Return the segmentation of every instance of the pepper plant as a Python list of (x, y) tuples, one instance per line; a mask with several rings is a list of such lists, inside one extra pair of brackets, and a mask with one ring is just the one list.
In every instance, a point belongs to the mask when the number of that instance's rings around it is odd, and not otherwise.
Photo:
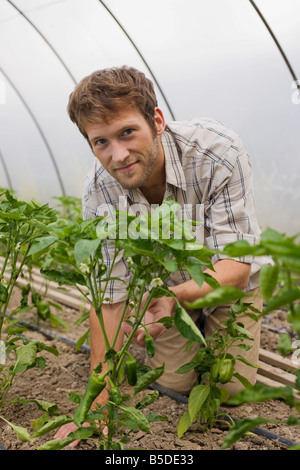
[(208, 428), (212, 428), (216, 421), (221, 420), (224, 413), (220, 413), (220, 406), (229, 400), (229, 391), (222, 385), (230, 383), (234, 377), (246, 387), (250, 386), (247, 378), (236, 372), (235, 367), (238, 360), (251, 367), (259, 367), (244, 358), (242, 354), (233, 355), (228, 351), (233, 347), (238, 348), (242, 351), (248, 351), (251, 347), (252, 337), (238, 318), (242, 314), (250, 315), (254, 320), (258, 320), (260, 312), (249, 303), (245, 303), (244, 299), (245, 293), (235, 288), (228, 286), (222, 286), (215, 289), (202, 298), (189, 305), (190, 308), (208, 308), (232, 301), (232, 306), (228, 309), (227, 318), (218, 325), (210, 337), (205, 337), (206, 345), (201, 346), (191, 361), (180, 368), (176, 373), (183, 374), (191, 370), (195, 371), (199, 380), (190, 392), (188, 400), (188, 409), (180, 419), (177, 432), (180, 438), (196, 420), (204, 432)]
[(57, 201), (55, 208), (57, 212), (60, 217), (74, 221), (76, 221), (78, 217), (80, 218), (81, 217), (82, 207), (81, 199), (77, 197), (73, 196), (71, 196), (65, 195), (67, 196), (62, 196), (54, 197), (53, 199)]
[[(15, 401), (26, 402), (22, 397), (12, 400), (7, 399), (8, 394), (14, 382), (21, 377), (30, 368), (37, 366), (43, 369), (45, 365), (45, 360), (40, 354), (44, 349), (57, 355), (57, 349), (46, 346), (43, 342), (28, 340), (24, 334), (25, 328), (17, 325), (23, 313), (31, 307), (24, 304), (24, 294), (19, 305), (12, 309), (9, 306), (19, 278), (23, 276), (23, 271), (27, 263), (31, 263), (31, 249), (35, 240), (47, 233), (48, 227), (56, 218), (56, 213), (46, 205), (42, 206), (18, 200), (9, 190), (2, 191), (0, 203), (0, 239), (2, 259), (0, 275), (0, 340), (1, 350), (0, 373), (0, 408), (1, 414), (0, 418), (6, 421), (3, 412), (6, 406)], [(31, 440), (26, 430), (12, 423), (9, 423), (23, 440)], [(44, 407), (41, 402), (37, 405)]]
[[(245, 239), (229, 244), (219, 253), (233, 258), (248, 256), (269, 256), (272, 261), (261, 268), (259, 281), (261, 293), (265, 301), (265, 306), (261, 312), (246, 303), (247, 298), (244, 293), (230, 287), (220, 287), (215, 289), (204, 298), (196, 300), (193, 304), (187, 305), (191, 308), (206, 308), (233, 301), (232, 307), (228, 312), (228, 319), (216, 329), (211, 338), (206, 338), (207, 347), (201, 347), (193, 360), (178, 371), (180, 373), (193, 369), (200, 374), (200, 381), (190, 393), (188, 411), (181, 417), (178, 428), (178, 435), (182, 436), (196, 418), (206, 427), (211, 427), (218, 418), (220, 406), (224, 401), (234, 406), (246, 402), (255, 402), (281, 398), (299, 414), (300, 408), (300, 401), (294, 394), (291, 386), (281, 387), (271, 387), (258, 383), (252, 387), (246, 379), (235, 372), (235, 364), (238, 359), (253, 367), (258, 365), (249, 363), (239, 355), (234, 357), (227, 353), (230, 346), (236, 346), (244, 350), (251, 348), (251, 338), (239, 320), (238, 315), (243, 312), (257, 321), (278, 308), (287, 308), (287, 319), (291, 326), (291, 333), (281, 334), (278, 347), (284, 357), (293, 351), (292, 336), (299, 337), (300, 331), (300, 248), (296, 237), (289, 237), (272, 229), (267, 229), (262, 234), (260, 242), (252, 247)], [(247, 418), (239, 421), (232, 426), (223, 444), (222, 449), (227, 448), (256, 426), (270, 422), (277, 422), (261, 417), (252, 420)], [(244, 389), (234, 397), (228, 400), (228, 392), (222, 388), (222, 384), (230, 382), (234, 376), (244, 384)], [(293, 415), (287, 420), (287, 424), (300, 425), (300, 418)], [(295, 388), (300, 391), (300, 372), (296, 370), (295, 375)], [(244, 344), (244, 340), (248, 341), (249, 346)], [(294, 341), (299, 346), (299, 341)]]
[[(54, 449), (63, 448), (75, 439), (91, 439), (92, 434), (97, 434), (98, 449), (121, 449), (128, 441), (131, 430), (139, 429), (151, 433), (150, 422), (159, 419), (166, 419), (151, 413), (146, 416), (142, 410), (156, 399), (158, 395), (157, 391), (148, 394), (139, 400), (139, 394), (160, 377), (164, 370), (164, 365), (152, 370), (143, 366), (138, 367), (129, 350), (134, 334), (139, 326), (146, 330), (146, 350), (149, 355), (154, 355), (154, 343), (148, 332), (144, 319), (147, 308), (153, 298), (172, 294), (165, 282), (172, 272), (185, 269), (200, 286), (206, 279), (210, 284), (212, 279), (201, 270), (203, 266), (210, 266), (212, 252), (196, 241), (192, 230), (176, 215), (181, 206), (172, 200), (168, 200), (150, 214), (145, 214), (138, 217), (125, 213), (117, 212), (113, 220), (102, 218), (73, 222), (61, 219), (52, 225), (52, 235), (38, 239), (34, 248), (37, 253), (46, 249), (53, 262), (40, 272), (49, 279), (54, 280), (61, 285), (74, 284), (95, 309), (102, 329), (106, 348), (105, 369), (101, 363), (93, 371), (83, 397), (74, 394), (70, 397), (78, 404), (73, 420), (79, 429), (64, 439), (47, 442), (41, 449)], [(123, 312), (113, 341), (109, 343), (102, 316), (102, 305), (109, 300), (106, 289), (112, 273), (113, 262), (108, 271), (103, 259), (103, 243), (112, 244), (116, 258), (120, 251), (128, 262), (131, 275)], [(183, 307), (178, 302), (174, 318), (165, 318), (161, 320), (167, 328), (175, 323), (183, 336), (200, 344), (206, 344), (203, 336)], [(114, 349), (122, 323), (126, 320), (132, 325), (132, 331), (125, 339), (120, 351)], [(94, 399), (105, 387), (110, 395), (106, 406), (91, 408)], [(36, 432), (35, 436), (43, 435), (51, 427), (62, 424), (61, 420), (53, 420)], [(182, 238), (173, 237), (180, 229)], [(170, 218), (170, 223), (166, 229), (166, 217)], [(86, 333), (79, 343), (88, 338)], [(66, 422), (70, 422), (70, 417), (66, 416)]]
[[(226, 253), (232, 256), (243, 256), (247, 254), (255, 256), (261, 256), (268, 255), (273, 259), (273, 264), (263, 266), (260, 273), (260, 289), (266, 303), (259, 317), (263, 317), (278, 309), (284, 308), (287, 312), (287, 318), (291, 331), (280, 335), (278, 349), (284, 357), (296, 351), (295, 370), (295, 384), (294, 391), (291, 386), (275, 387), (269, 387), (259, 383), (252, 387), (248, 387), (229, 400), (230, 404), (237, 405), (247, 402), (262, 402), (266, 400), (279, 399), (284, 400), (286, 404), (290, 406), (291, 414), (285, 423), (289, 425), (300, 425), (300, 402), (299, 398), (300, 386), (300, 372), (298, 355), (300, 331), (300, 245), (298, 236), (289, 236), (269, 228), (263, 232), (260, 242), (254, 246), (249, 246), (247, 242), (241, 241), (226, 246)], [(275, 419), (271, 420), (263, 417), (259, 417), (255, 419), (244, 419), (236, 423), (230, 430), (223, 444), (222, 449), (228, 448), (256, 426), (279, 421)], [(300, 445), (293, 447), (299, 450)]]

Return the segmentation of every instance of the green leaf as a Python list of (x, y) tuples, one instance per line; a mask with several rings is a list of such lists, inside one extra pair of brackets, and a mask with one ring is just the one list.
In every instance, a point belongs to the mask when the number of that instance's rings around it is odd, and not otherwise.
[(282, 294), (280, 294), (274, 297), (268, 302), (266, 306), (263, 310), (263, 315), (265, 315), (268, 313), (278, 309), (284, 306), (289, 305), (295, 301), (300, 299), (300, 289), (294, 288), (290, 290), (289, 290)]
[(100, 244), (101, 240), (99, 239), (91, 240), (81, 239), (75, 243), (74, 250), (74, 256), (78, 264), (83, 263), (96, 251)]
[(10, 422), (3, 417), (1, 415), (0, 419), (1, 417), (5, 422), (9, 424), (9, 425), (14, 431), (20, 439), (21, 441), (26, 442), (32, 442), (33, 440), (26, 428), (16, 425)]
[(73, 419), (66, 415), (61, 415), (51, 420), (46, 423), (37, 431), (35, 433), (33, 436), (35, 438), (43, 435), (51, 431), (56, 428), (73, 421)]
[(184, 433), (185, 433), (192, 423), (189, 412), (188, 411), (184, 413), (180, 418), (177, 429), (177, 434), (180, 439)]
[(279, 242), (283, 241), (284, 237), (284, 235), (273, 229), (269, 228), (268, 228), (264, 230), (264, 231), (261, 235), (261, 240), (264, 242)]
[(221, 447), (221, 450), (224, 450), (231, 446), (247, 433), (257, 426), (268, 423), (269, 420), (264, 418), (259, 417), (254, 419), (246, 418), (239, 421), (234, 424), (230, 429)]
[(150, 422), (167, 421), (168, 421), (168, 417), (164, 415), (160, 415), (154, 412), (150, 412), (150, 413), (146, 415), (146, 417), (149, 423)]
[(191, 390), (188, 401), (188, 408), (190, 416), (192, 423), (195, 419), (197, 414), (201, 409), (210, 392), (210, 386), (208, 385), (203, 385), (199, 384), (201, 385), (197, 385)]
[(241, 363), (242, 362), (247, 365), (254, 368), (259, 368), (260, 366), (251, 362), (242, 356), (238, 355), (236, 357), (237, 361), (238, 359)]
[(229, 397), (229, 391), (225, 389), (221, 388), (217, 390), (220, 392), (219, 400), (220, 404), (223, 403), (227, 402), (227, 401)]
[(199, 260), (195, 257), (190, 256), (184, 261), (183, 266), (189, 274), (194, 281), (200, 286), (202, 286), (204, 279), (204, 275), (202, 269), (202, 264), (200, 260)]
[[(67, 322), (62, 318), (52, 313), (50, 313), (49, 318), (49, 320), (52, 326), (56, 328), (56, 327), (61, 326), (67, 330), (69, 329), (69, 326)], [(49, 303), (50, 305), (50, 302)]]
[(66, 272), (61, 272), (53, 269), (51, 270), (45, 269), (41, 269), (40, 271), (43, 276), (48, 279), (56, 282), (60, 285), (66, 284), (67, 285), (74, 285), (78, 284), (86, 286), (86, 282), (84, 276), (79, 273), (74, 271)]
[(93, 430), (90, 428), (79, 428), (74, 432), (70, 433), (66, 438), (62, 439), (54, 439), (50, 441), (47, 442), (41, 446), (36, 449), (38, 450), (60, 450), (67, 446), (74, 441), (78, 439), (88, 439), (93, 434)]
[(190, 316), (181, 305), (177, 303), (174, 320), (175, 320), (175, 324), (179, 332), (186, 338), (206, 345), (205, 339), (193, 321)]
[(77, 232), (79, 228), (77, 224), (67, 219), (60, 218), (52, 224), (51, 225), (51, 231), (57, 235), (60, 239), (64, 239), (69, 237), (72, 233)]
[(251, 388), (252, 386), (250, 382), (249, 382), (247, 378), (236, 372), (232, 375), (237, 378), (242, 384), (244, 387), (245, 388)]
[(262, 248), (257, 246), (252, 246), (245, 240), (236, 240), (238, 241), (227, 244), (220, 253), (225, 254), (233, 258), (240, 258), (249, 255), (253, 256), (256, 254), (261, 254), (258, 252), (262, 251)]
[(32, 442), (32, 439), (26, 428), (19, 426), (13, 425), (15, 424), (10, 423), (10, 425), (14, 431), (22, 441), (27, 441)]
[(280, 259), (281, 261), (286, 267), (290, 272), (294, 272), (298, 274), (300, 273), (300, 253), (293, 253), (293, 255), (291, 256), (281, 256)]
[(172, 317), (164, 317), (160, 319), (156, 322), (158, 323), (162, 323), (166, 329), (168, 329), (172, 327), (174, 323), (174, 318)]
[(239, 405), (246, 402), (261, 402), (269, 400), (278, 399), (284, 399), (289, 401), (293, 401), (293, 390), (290, 386), (280, 387), (272, 387), (264, 385), (265, 384), (256, 383), (253, 387), (245, 389), (239, 392), (233, 397), (228, 400), (228, 404), (233, 405)]
[(208, 308), (232, 302), (239, 299), (247, 296), (246, 293), (234, 287), (230, 286), (221, 286), (211, 291), (203, 298), (201, 298), (192, 303), (185, 302), (187, 307), (193, 309), (197, 309)]
[(135, 423), (137, 424), (138, 428), (145, 432), (150, 433), (151, 433), (151, 430), (149, 422), (142, 412), (135, 408), (131, 406), (124, 405), (120, 405), (119, 408), (123, 410), (126, 414), (124, 418), (126, 420), (127, 417)]
[(89, 337), (89, 333), (90, 331), (89, 329), (77, 340), (75, 350), (77, 352)]
[(161, 263), (165, 268), (168, 272), (177, 272), (178, 270), (178, 265), (177, 260), (173, 259), (165, 259), (167, 260), (162, 260), (160, 261)]
[(197, 364), (193, 361), (190, 362), (185, 364), (178, 368), (176, 371), (177, 374), (185, 374), (192, 370), (196, 367)]
[(74, 437), (70, 436), (69, 436), (64, 439), (54, 439), (49, 441), (42, 445), (37, 448), (37, 450), (60, 450), (72, 443), (75, 439)]
[(33, 243), (29, 251), (28, 256), (33, 255), (41, 252), (45, 250), (51, 246), (58, 238), (59, 237), (55, 236), (51, 235), (52, 236), (47, 236), (39, 238), (36, 239)]
[(16, 363), (14, 367), (14, 372), (16, 373), (21, 372), (32, 366), (35, 362), (37, 351), (37, 344), (33, 342), (31, 342), (26, 345), (19, 347), (16, 351), (17, 359)]
[(156, 389), (154, 392), (149, 394), (144, 397), (143, 397), (141, 401), (137, 403), (136, 408), (140, 410), (148, 406), (153, 403), (157, 400), (159, 396), (159, 393)]
[(164, 370), (164, 364), (156, 369), (152, 369), (147, 372), (140, 377), (139, 378), (135, 386), (134, 387), (134, 393), (135, 395), (146, 388), (154, 382), (163, 374)]
[(56, 404), (42, 400), (36, 399), (29, 399), (26, 401), (33, 403), (35, 403), (37, 406), (41, 411), (45, 411), (51, 415), (58, 414), (59, 412), (58, 406)]
[(272, 296), (273, 293), (277, 285), (278, 279), (279, 270), (278, 265), (270, 266), (272, 265), (265, 265), (261, 267), (260, 273), (259, 282), (261, 293), (264, 299), (268, 302)]
[(214, 289), (215, 289), (221, 286), (220, 285), (216, 279), (214, 277), (207, 273), (203, 273), (204, 277), (204, 281)]
[(39, 343), (41, 346), (42, 344), (42, 349), (49, 352), (54, 355), (57, 356), (59, 355), (59, 353), (56, 347), (54, 346), (49, 346), (43, 343)]
[(20, 398), (16, 398), (12, 400), (11, 399), (11, 403), (21, 403), (27, 405), (30, 403), (35, 403), (41, 411), (45, 411), (49, 415), (58, 414), (59, 412), (57, 405), (52, 403), (46, 402), (42, 400), (30, 399)]
[(8, 297), (8, 291), (6, 287), (2, 284), (0, 284), (0, 302), (6, 303), (5, 302), (7, 301)]
[(41, 369), (39, 370), (44, 370), (45, 366), (46, 366), (46, 362), (44, 358), (42, 357), (36, 357), (36, 361), (35, 362), (36, 366), (37, 366)]
[(295, 348), (293, 348), (290, 335), (288, 333), (284, 333), (280, 335), (280, 336), (278, 344), (278, 349), (282, 356), (285, 357), (290, 354), (293, 350)]

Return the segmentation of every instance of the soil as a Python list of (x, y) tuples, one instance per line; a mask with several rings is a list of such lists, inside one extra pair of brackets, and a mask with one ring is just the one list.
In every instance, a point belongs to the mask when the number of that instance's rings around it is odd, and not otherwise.
[[(14, 384), (10, 392), (9, 399), (20, 397), (43, 400), (56, 404), (62, 414), (72, 415), (76, 406), (68, 398), (68, 392), (83, 393), (89, 374), (89, 352), (84, 350), (75, 351), (73, 347), (58, 339), (49, 339), (37, 331), (28, 330), (26, 334), (29, 338), (37, 339), (57, 348), (60, 353), (57, 357), (47, 352), (42, 352), (46, 360), (46, 366), (43, 371), (36, 367), (29, 370)], [(187, 409), (187, 404), (174, 399), (164, 394), (160, 394), (159, 399), (146, 410), (169, 416), (167, 420), (151, 424), (152, 433), (148, 434), (140, 430), (134, 432), (131, 436), (130, 446), (137, 449), (183, 451), (210, 450), (219, 450), (228, 430), (228, 425), (223, 423), (216, 423), (212, 429), (202, 432), (198, 425), (193, 424), (181, 438), (177, 438), (177, 427), (179, 419)], [(224, 406), (220, 410), (237, 419), (246, 417), (253, 418), (259, 416), (285, 421), (291, 413), (290, 407), (280, 400), (272, 401), (261, 403), (249, 403), (234, 407)], [(81, 313), (77, 310), (64, 305), (62, 312), (54, 309), (54, 313), (64, 319), (69, 325), (68, 331), (61, 327), (52, 328), (49, 322), (40, 323), (40, 327), (76, 341), (88, 328), (87, 322), (74, 326), (74, 322), (80, 317)], [(34, 403), (27, 404), (15, 403), (6, 407), (4, 411), (5, 419), (17, 425), (25, 427), (32, 434), (31, 422), (43, 414)], [(0, 441), (7, 450), (34, 450), (40, 445), (53, 437), (54, 431), (31, 442), (22, 442), (9, 425), (1, 419), (0, 424)], [(288, 327), (285, 317), (285, 312), (280, 311), (274, 313), (265, 319), (261, 337), (261, 347), (267, 350), (277, 352), (279, 335), (271, 329), (276, 328)], [(248, 434), (230, 448), (230, 450), (285, 450), (287, 446), (257, 434)], [(288, 426), (284, 424), (269, 424), (260, 427), (268, 430), (277, 435), (296, 442), (300, 442), (300, 428), (296, 426)], [(96, 444), (91, 441), (81, 441), (73, 451), (96, 450)], [(23, 319), (34, 322), (37, 314), (29, 311)], [(133, 349), (132, 353), (139, 357), (143, 351)], [(18, 302), (17, 294), (12, 302)]]

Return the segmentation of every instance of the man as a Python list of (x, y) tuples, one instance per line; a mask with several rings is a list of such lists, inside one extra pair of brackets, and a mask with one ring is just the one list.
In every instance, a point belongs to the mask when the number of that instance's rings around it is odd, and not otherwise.
[[(204, 243), (210, 248), (221, 248), (229, 243), (243, 238), (253, 245), (258, 241), (260, 233), (255, 213), (252, 185), (252, 174), (249, 158), (240, 139), (234, 132), (215, 120), (209, 119), (199, 119), (183, 122), (173, 122), (166, 125), (163, 113), (158, 106), (152, 82), (136, 69), (128, 67), (99, 70), (83, 79), (70, 96), (68, 111), (71, 119), (77, 126), (89, 144), (96, 158), (94, 166), (86, 181), (83, 197), (83, 213), (85, 218), (98, 217), (107, 206), (117, 208), (121, 199), (130, 207), (137, 204), (149, 211), (152, 205), (161, 204), (165, 198), (171, 197), (183, 206), (189, 204), (194, 218), (197, 205), (202, 205), (204, 221)], [(188, 362), (195, 353), (195, 349), (185, 350), (186, 341), (178, 332), (175, 327), (168, 330), (158, 323), (149, 326), (149, 332), (155, 340), (156, 353), (147, 363), (154, 368), (165, 362), (165, 371), (159, 383), (180, 393), (188, 393), (196, 382), (193, 371), (183, 377), (175, 373), (179, 366)], [(252, 258), (228, 259), (215, 256), (213, 260), (214, 271), (206, 270), (222, 285), (230, 285), (243, 289), (253, 296), (246, 301), (253, 301), (257, 308), (261, 308), (261, 300), (258, 294), (258, 278), (261, 261)], [(108, 295), (114, 302), (103, 305), (103, 315), (109, 341), (114, 337), (126, 296), (126, 289), (121, 282), (112, 281), (108, 288)], [(167, 281), (182, 306), (186, 300), (190, 302), (206, 295), (211, 289), (206, 283), (200, 287), (184, 273), (177, 273)], [(95, 311), (91, 308), (90, 317), (91, 347), (91, 370), (104, 359), (105, 347), (100, 326)], [(153, 300), (146, 314), (146, 323), (174, 313), (175, 302), (171, 296)], [(241, 320), (254, 337), (253, 346), (246, 356), (250, 361), (257, 362), (260, 337), (260, 325), (246, 317)], [(209, 335), (224, 316), (228, 306), (223, 306), (212, 311), (205, 312), (205, 332)], [(113, 275), (128, 281), (130, 273), (123, 258), (117, 260)], [(248, 367), (245, 374), (242, 363), (239, 371), (255, 384), (256, 369)], [(130, 326), (124, 323), (115, 348), (121, 348), (124, 332), (130, 332)], [(144, 347), (144, 329), (137, 331), (135, 343)], [(240, 387), (240, 383), (229, 384), (230, 393), (235, 393)], [(106, 262), (109, 267), (112, 257), (107, 246)], [(70, 431), (68, 426), (64, 432), (60, 431), (55, 437), (63, 437)], [(104, 404), (108, 396), (101, 394), (97, 401)], [(195, 321), (200, 312), (190, 312)]]

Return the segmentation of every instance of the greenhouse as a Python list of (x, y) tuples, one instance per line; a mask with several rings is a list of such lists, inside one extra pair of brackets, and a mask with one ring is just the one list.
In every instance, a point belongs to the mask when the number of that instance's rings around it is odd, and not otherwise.
[[(133, 0), (0, 0), (0, 237), (1, 245), (0, 324), (0, 450), (64, 449), (76, 442), (75, 450), (168, 450), (187, 453), (204, 450), (273, 450), (300, 449), (299, 351), (300, 315), (300, 156), (300, 3), (296, 0), (154, 0), (149, 3)], [(94, 150), (107, 130), (114, 121), (84, 122), (92, 134), (97, 128), (95, 145), (81, 133), (68, 114), (69, 99), (75, 88), (94, 72), (131, 66), (151, 81), (168, 129), (181, 129), (192, 120), (216, 127), (219, 139), (242, 141), (248, 160), (236, 167), (235, 179), (227, 187), (239, 187), (221, 201), (210, 220), (212, 228), (220, 224), (226, 235), (211, 232), (203, 246), (177, 218), (170, 229), (165, 219), (179, 204), (201, 202), (196, 189), (193, 201), (183, 191), (177, 202), (160, 198), (159, 177), (150, 192), (142, 191), (148, 203), (162, 202), (155, 213), (126, 219), (136, 236), (120, 236), (122, 216), (102, 220), (94, 206), (88, 207), (87, 175), (98, 178), (102, 150)], [(165, 371), (157, 359), (160, 349), (158, 338), (152, 339), (146, 298), (151, 305), (163, 298), (173, 312), (159, 319), (162, 337), (175, 329), (188, 346), (184, 350), (199, 351), (193, 359), (175, 366), (183, 384), (193, 372), (196, 381), (189, 393), (173, 389), (160, 380)], [(195, 186), (196, 171), (200, 172), (199, 192), (207, 171), (216, 190), (207, 197), (213, 206), (218, 191), (220, 162), (232, 165), (216, 148), (210, 152), (211, 168), (195, 164), (185, 175), (188, 189)], [(220, 368), (249, 364), (252, 338), (243, 317), (261, 325), (257, 346), (258, 363), (251, 366), (259, 380), (253, 386), (238, 367), (222, 382)], [(107, 357), (93, 369), (93, 310)], [(108, 306), (120, 305), (123, 293), (126, 307), (118, 313), (121, 322), (114, 334), (103, 325)], [(113, 201), (118, 193), (113, 183), (100, 183), (95, 191), (90, 178), (88, 189), (100, 201)], [(248, 274), (238, 270), (235, 278), (214, 272), (214, 261), (252, 267)], [(227, 305), (227, 322), (208, 335), (209, 312)], [(120, 167), (118, 183), (127, 179), (141, 164), (128, 158), (128, 166)], [(194, 282), (193, 295), (180, 297), (178, 272), (186, 282)], [(232, 397), (222, 383), (236, 381), (243, 385), (243, 391)], [(253, 175), (254, 210), (246, 194), (248, 171)], [(140, 233), (154, 221), (162, 225), (146, 240)], [(104, 389), (110, 403), (97, 408), (92, 404)], [(244, 294), (255, 292), (260, 292), (261, 307)], [(204, 139), (199, 142), (199, 154), (209, 155)], [(127, 327), (123, 325), (128, 306), (133, 306)], [(144, 335), (142, 347), (134, 341), (141, 329)], [(145, 142), (150, 128), (142, 116)], [(164, 123), (160, 110), (155, 116), (155, 125)], [(88, 390), (94, 386), (98, 393), (88, 401)], [(176, 356), (180, 345), (172, 352), (170, 341), (167, 357)], [(127, 195), (140, 186), (125, 187)], [(114, 239), (115, 255), (107, 248)], [(165, 137), (158, 133), (160, 150)], [(241, 210), (233, 209), (235, 197)], [(201, 315), (193, 322), (194, 313), (200, 311)], [(185, 146), (197, 146), (191, 139)], [(179, 239), (173, 233), (180, 227)], [(141, 169), (147, 171), (146, 159)]]

